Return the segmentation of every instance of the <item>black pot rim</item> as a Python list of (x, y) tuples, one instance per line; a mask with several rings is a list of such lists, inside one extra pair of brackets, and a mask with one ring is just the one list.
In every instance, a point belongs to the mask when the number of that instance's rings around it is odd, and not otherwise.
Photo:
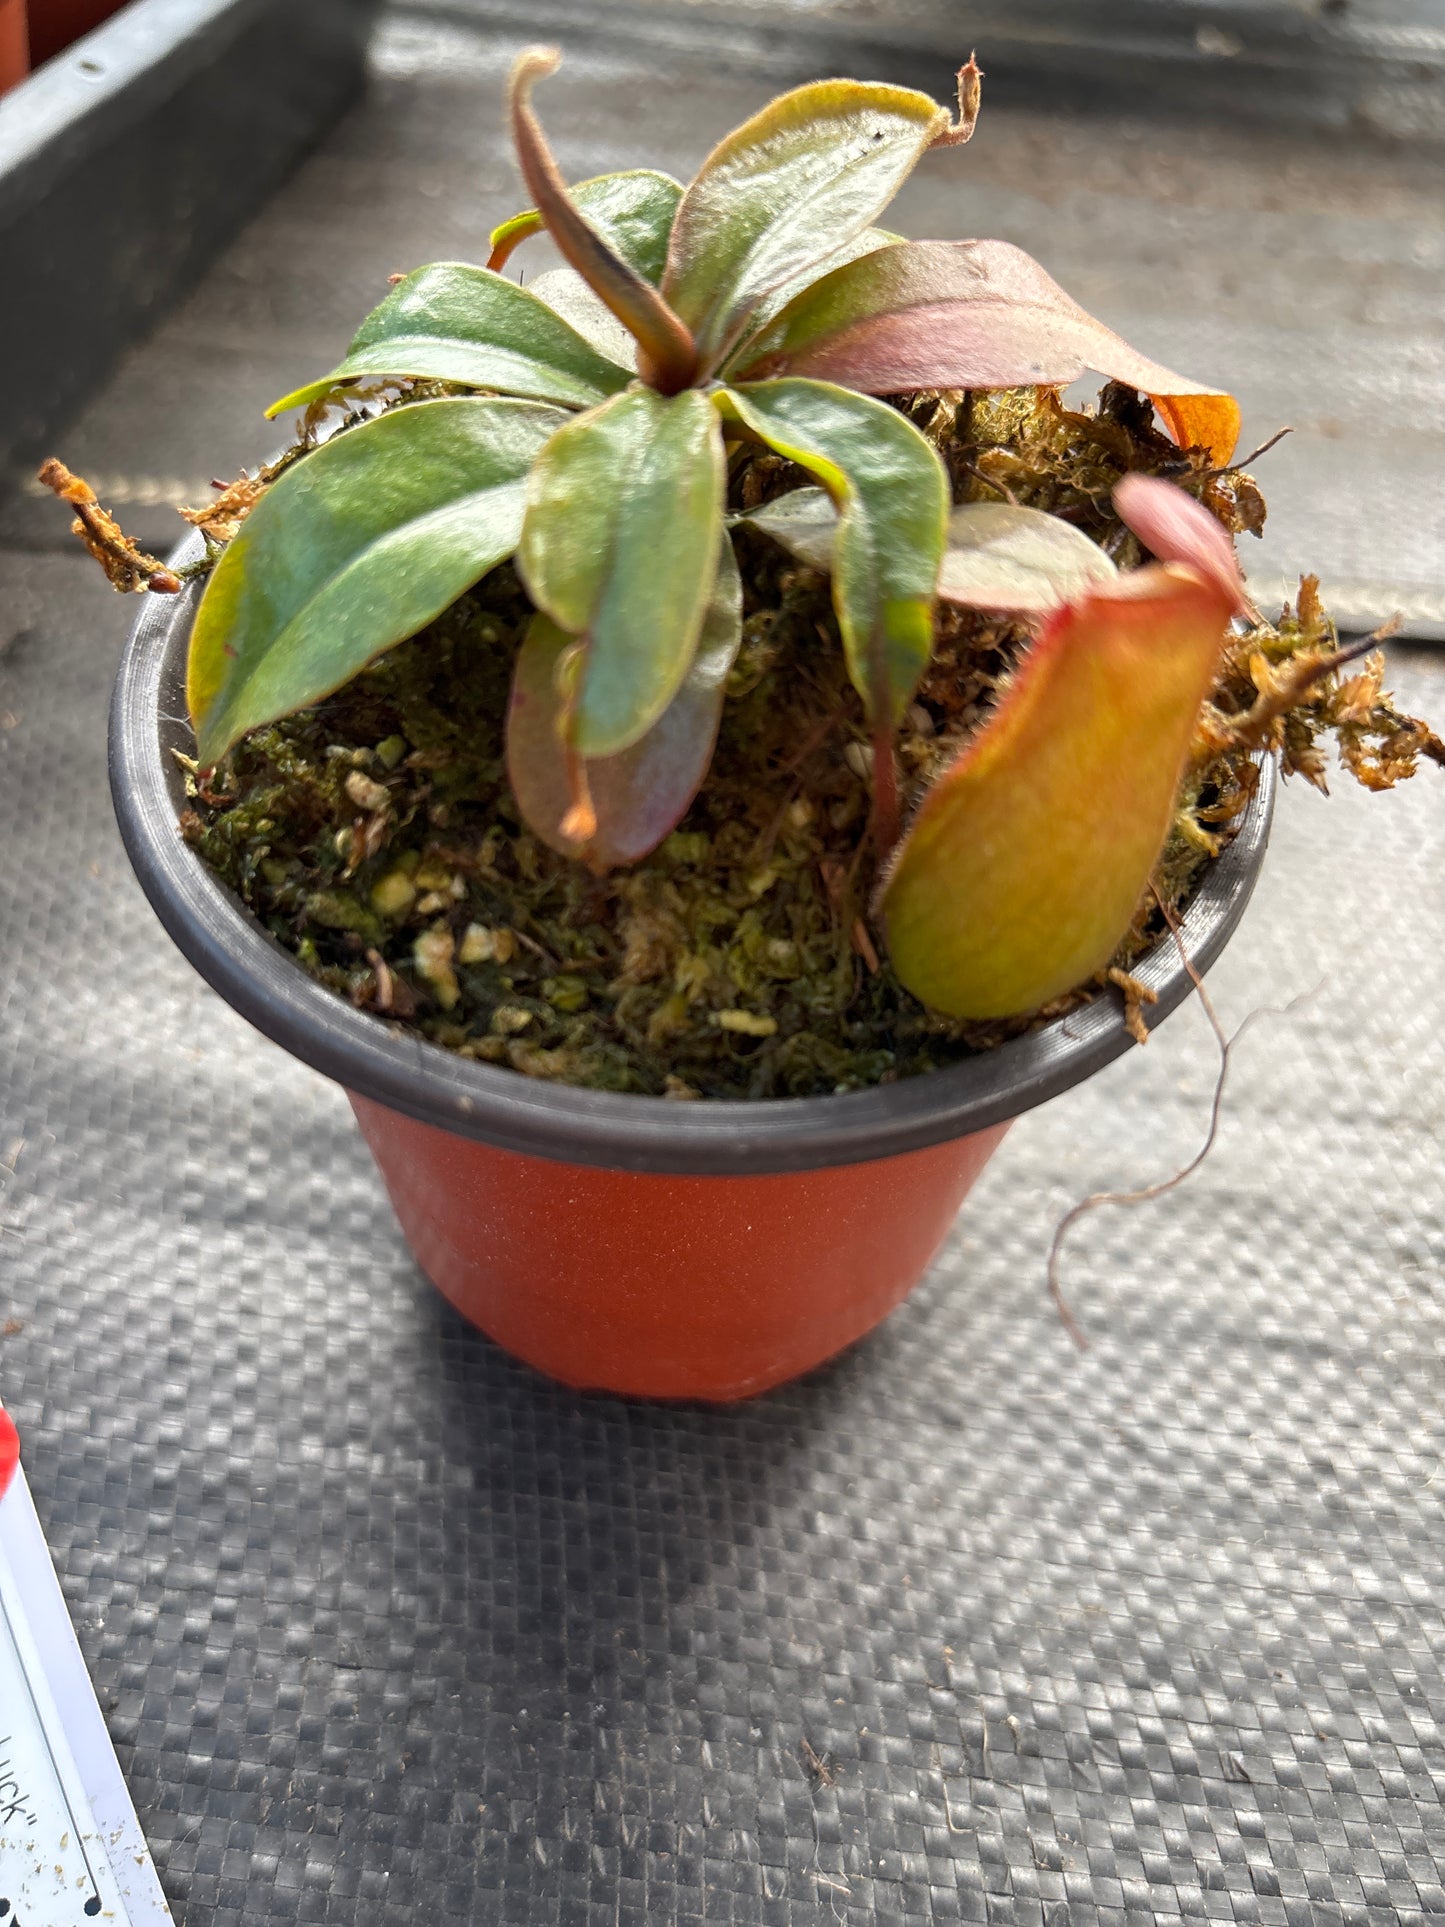
[[(914, 1151), (1004, 1122), (1082, 1081), (1131, 1047), (1120, 998), (1113, 991), (1063, 1018), (970, 1059), (895, 1083), (823, 1097), (678, 1102), (548, 1083), (465, 1058), (348, 1005), (309, 976), (183, 842), (176, 823), (184, 801), (183, 776), (171, 751), (194, 749), (184, 705), (184, 649), (200, 587), (192, 584), (179, 597), (149, 597), (128, 639), (112, 698), (109, 745), (110, 782), (122, 839), (143, 890), (171, 938), (204, 979), (244, 1018), (303, 1062), (356, 1093), (420, 1121), (510, 1152), (605, 1168), (676, 1175), (764, 1175), (864, 1162)], [(1268, 760), (1235, 838), (1204, 876), (1181, 920), (1181, 938), (1196, 971), (1216, 961), (1244, 912), (1261, 867), (1274, 806), (1276, 770)], [(1172, 940), (1147, 952), (1134, 973), (1159, 999), (1145, 1014), (1151, 1028), (1178, 1006), (1193, 988)], [(198, 538), (183, 545), (175, 560), (186, 562), (201, 550)]]

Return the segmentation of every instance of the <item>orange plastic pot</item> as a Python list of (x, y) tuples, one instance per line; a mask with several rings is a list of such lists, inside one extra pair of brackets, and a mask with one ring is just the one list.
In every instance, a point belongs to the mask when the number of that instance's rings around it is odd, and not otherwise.
[(351, 1093), (354, 1110), (417, 1261), (458, 1310), (515, 1356), (568, 1385), (645, 1396), (731, 1401), (788, 1381), (826, 1361), (878, 1325), (911, 1290), (941, 1245), (966, 1194), (1008, 1128), (1007, 1123), (902, 1156), (805, 1172), (741, 1177), (622, 1172), (511, 1153), (437, 1129)]
[[(185, 793), (173, 750), (192, 751), (184, 716), (184, 658), (197, 591), (149, 602), (126, 647), (111, 708), (111, 784), (123, 839), (144, 891), (181, 950), (226, 1000), (273, 1040), (345, 1087), (418, 1262), (459, 1310), (514, 1354), (569, 1385), (636, 1395), (721, 1400), (743, 1397), (810, 1370), (886, 1318), (926, 1269), (963, 1199), (1014, 1116), (1086, 1077), (1131, 1046), (1120, 1003), (1111, 996), (956, 1066), (867, 1091), (769, 1102), (669, 1102), (538, 1082), (446, 1051), (346, 1004), (312, 980), (202, 864), (177, 833)], [(1263, 858), (1273, 801), (1274, 769), (1268, 764), (1236, 838), (1208, 872), (1180, 921), (1184, 947), (1198, 970), (1210, 966), (1241, 917)], [(1146, 955), (1135, 972), (1159, 998), (1148, 1014), (1158, 1022), (1193, 988), (1172, 941)], [(177, 552), (180, 565), (199, 551), (199, 539)]]
[(25, 0), (0, 0), (0, 93), (7, 91), (24, 78), (29, 71), (30, 61)]

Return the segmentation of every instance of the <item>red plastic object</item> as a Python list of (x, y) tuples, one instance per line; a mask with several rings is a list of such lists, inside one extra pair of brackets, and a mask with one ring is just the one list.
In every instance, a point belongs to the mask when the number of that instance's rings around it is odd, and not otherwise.
[(4, 1497), (19, 1462), (19, 1439), (15, 1426), (4, 1409), (0, 1406), (0, 1498)]
[(777, 1386), (821, 1364), (878, 1325), (918, 1281), (947, 1234), (960, 1205), (1007, 1129), (1006, 1123), (922, 1150), (872, 1162), (779, 1175), (686, 1177), (617, 1171), (518, 1155), (426, 1125), (352, 1093), (351, 1102), (418, 1262), (457, 1309), (513, 1355), (572, 1387), (649, 1397), (728, 1402)]
[(0, 93), (7, 91), (25, 77), (29, 70), (30, 63), (27, 24), (26, 0), (0, 0)]
[(37, 67), (101, 24), (118, 10), (125, 0), (28, 0), (30, 60)]

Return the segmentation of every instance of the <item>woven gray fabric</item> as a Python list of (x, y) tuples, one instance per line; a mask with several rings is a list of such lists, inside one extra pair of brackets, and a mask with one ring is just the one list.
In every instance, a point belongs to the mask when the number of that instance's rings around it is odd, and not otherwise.
[[(19, 1420), (40, 1513), (168, 1892), (182, 1923), (518, 1921), (1389, 1920), (1443, 1910), (1441, 1366), (1442, 809), (1428, 777), (1391, 797), (1287, 795), (1259, 897), (1213, 984), (1229, 1017), (1326, 980), (1313, 1002), (1243, 1043), (1221, 1145), (1194, 1184), (1146, 1211), (1102, 1215), (1079, 1229), (1067, 1277), (1094, 1347), (1077, 1356), (1044, 1299), (1040, 1269), (1051, 1221), (1078, 1191), (1159, 1174), (1201, 1131), (1213, 1060), (1196, 1011), (1080, 1091), (1016, 1125), (928, 1281), (881, 1333), (808, 1383), (727, 1413), (632, 1406), (548, 1387), (461, 1326), (410, 1263), (340, 1095), (251, 1034), (179, 962), (130, 881), (109, 817), (100, 762), (105, 694), (124, 617), (78, 561), (7, 565), (39, 613), (0, 661), (0, 918), (7, 962), (0, 1016), (0, 1290), (0, 1387)], [(1445, 707), (1443, 665), (1415, 661), (1403, 686)]]
[[(281, 1056), (222, 1008), (172, 952), (127, 874), (103, 791), (104, 700), (128, 614), (78, 558), (16, 550), (37, 526), (25, 511), (0, 562), (0, 1390), (19, 1422), (38, 1508), (167, 1892), (181, 1926), (701, 1922), (1397, 1922), (1445, 1911), (1441, 1460), (1445, 1239), (1439, 1145), (1445, 1077), (1445, 813), (1435, 772), (1391, 797), (1287, 791), (1256, 905), (1212, 983), (1227, 1018), (1324, 986), (1241, 1044), (1220, 1145), (1194, 1182), (1150, 1208), (1089, 1219), (1069, 1247), (1065, 1278), (1093, 1348), (1076, 1354), (1045, 1299), (1041, 1267), (1053, 1221), (1079, 1193), (1163, 1174), (1203, 1132), (1215, 1059), (1197, 1008), (1083, 1089), (1015, 1126), (926, 1283), (880, 1333), (807, 1383), (726, 1412), (635, 1406), (549, 1387), (462, 1326), (415, 1270), (338, 1093)], [(296, 226), (346, 171), (324, 155), (82, 424), (77, 467), (106, 439), (174, 475), (242, 415), (231, 389), (202, 379), (202, 321), (263, 312), (255, 263), (296, 256)], [(325, 364), (280, 283), (278, 323), (294, 332), (249, 384)], [(1445, 661), (1402, 652), (1400, 693), (1445, 715)], [(343, 148), (355, 203), (337, 260), (355, 283), (370, 174)], [(405, 123), (440, 177), (446, 131)]]

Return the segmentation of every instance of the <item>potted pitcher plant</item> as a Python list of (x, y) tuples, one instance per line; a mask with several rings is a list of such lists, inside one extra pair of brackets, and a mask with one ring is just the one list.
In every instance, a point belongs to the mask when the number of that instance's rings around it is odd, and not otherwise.
[[(1010, 1119), (1105, 1064), (1187, 994), (1232, 932), (1260, 867), (1277, 769), (1322, 784), (1326, 741), (1367, 784), (1384, 787), (1445, 748), (1383, 693), (1379, 655), (1341, 650), (1312, 580), (1273, 621), (1253, 606), (1233, 552), (1265, 507), (1236, 451), (1240, 410), (1223, 387), (1170, 372), (1089, 316), (1024, 252), (999, 240), (906, 240), (875, 224), (919, 161), (974, 134), (980, 70), (961, 70), (956, 114), (908, 88), (827, 80), (786, 93), (717, 145), (688, 186), (646, 168), (564, 185), (531, 102), (557, 55), (534, 49), (513, 69), (509, 118), (530, 206), (495, 229), (488, 264), (433, 263), (397, 278), (337, 364), (274, 404), (298, 424), (282, 455), (186, 514), (193, 533), (170, 561), (144, 555), (58, 461), (44, 470), (117, 587), (151, 591), (122, 665), (112, 718), (112, 783), (130, 857), (166, 928), (215, 988), (266, 1033), (345, 1086), (419, 1261), (453, 1302), (514, 1353), (571, 1384), (645, 1395), (738, 1398), (816, 1365), (878, 1322), (920, 1276)], [(568, 264), (522, 282), (513, 260), (543, 230)], [(1097, 405), (1073, 407), (1061, 392), (1087, 370), (1106, 378)]]

